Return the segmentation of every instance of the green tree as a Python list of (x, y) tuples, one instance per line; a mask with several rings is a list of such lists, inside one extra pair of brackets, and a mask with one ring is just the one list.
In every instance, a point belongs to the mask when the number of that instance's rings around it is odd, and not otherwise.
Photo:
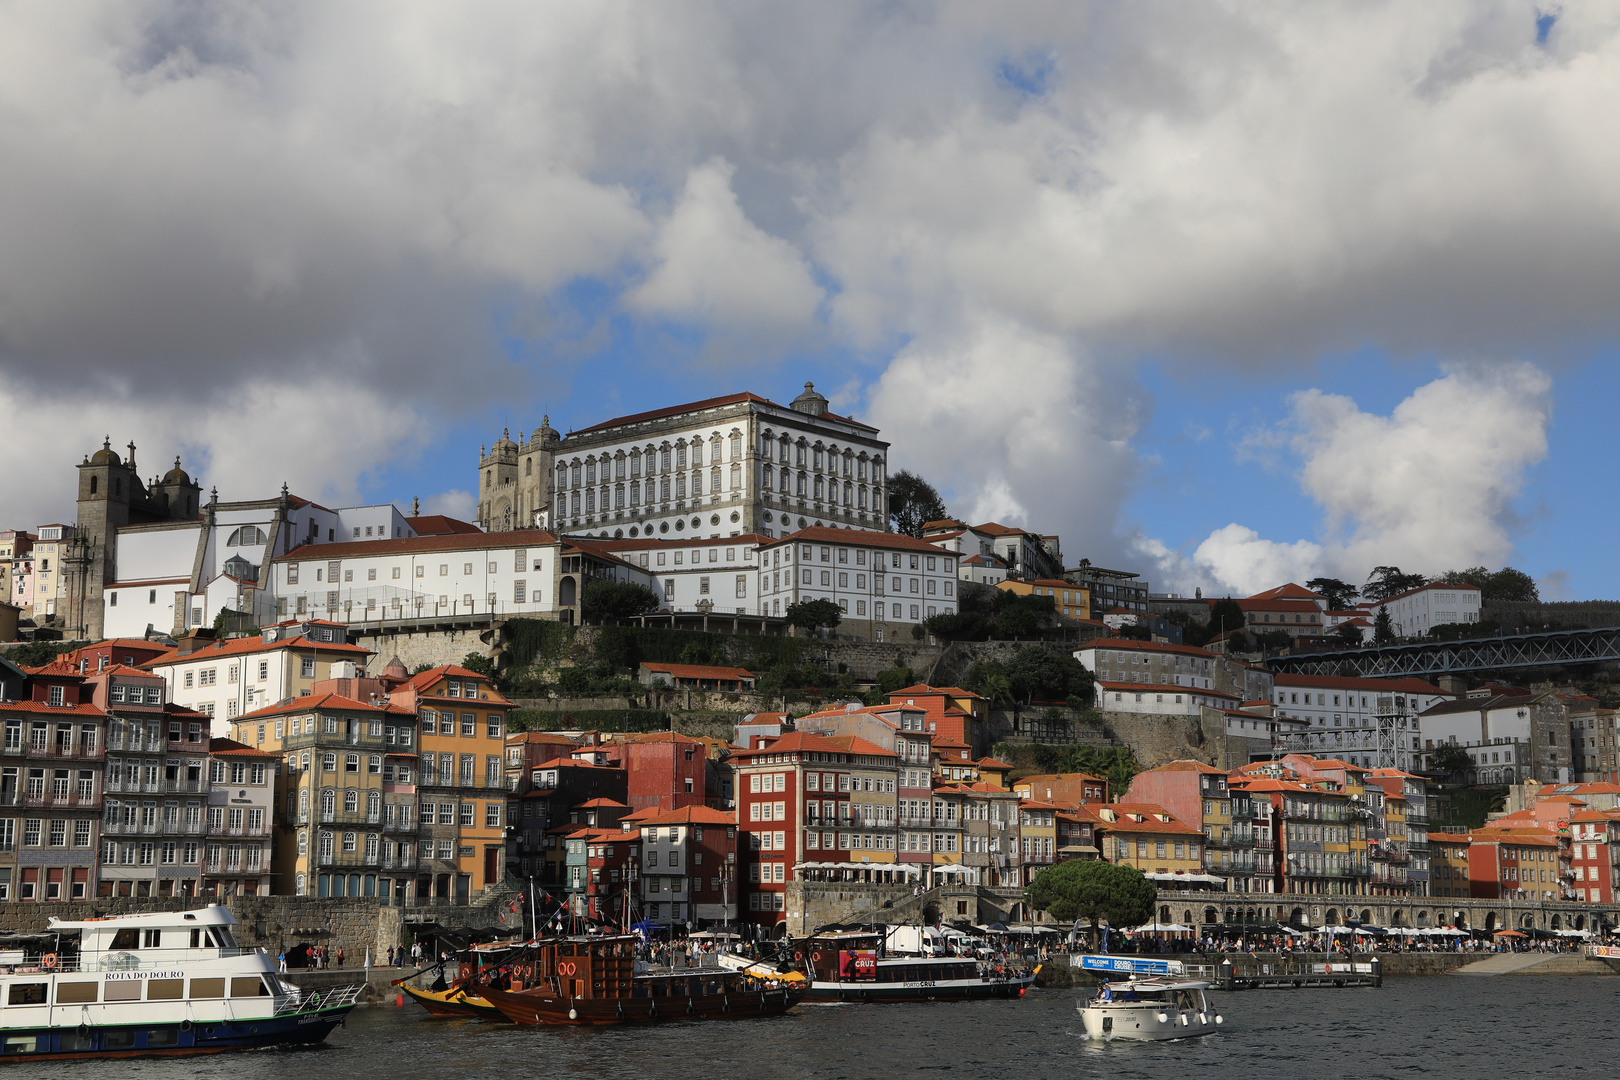
[(1473, 762), (1464, 748), (1457, 744), (1445, 743), (1426, 755), (1430, 769), (1441, 773), (1459, 782), (1473, 767)]
[(1317, 577), (1306, 582), (1305, 587), (1323, 596), (1327, 604), (1328, 609), (1337, 611), (1348, 610), (1354, 602), (1359, 590), (1354, 586), (1335, 578)]
[(1242, 629), (1246, 624), (1246, 617), (1239, 603), (1233, 599), (1229, 597), (1215, 601), (1211, 608), (1207, 628), (1210, 641), (1220, 634)]
[(581, 594), (582, 606), (586, 620), (615, 623), (657, 611), (662, 603), (656, 592), (639, 583), (606, 581), (586, 582)]
[(1539, 590), (1534, 580), (1528, 574), (1510, 566), (1491, 573), (1485, 566), (1477, 566), (1460, 571), (1449, 571), (1438, 579), (1447, 584), (1467, 584), (1480, 588), (1482, 600), (1531, 603), (1540, 601)]
[(1333, 632), (1347, 644), (1358, 645), (1362, 643), (1364, 638), (1364, 633), (1361, 627), (1347, 623), (1341, 623)]
[(889, 478), (888, 507), (892, 531), (919, 538), (925, 523), (946, 518), (948, 511), (937, 490), (922, 477), (907, 470), (902, 470)]
[(493, 680), (498, 677), (492, 660), (483, 654), (475, 652), (470, 652), (464, 656), (459, 665)]
[(1091, 672), (1071, 655), (1058, 653), (1036, 644), (1021, 647), (1006, 664), (1005, 671), (1011, 683), (1011, 690), (1018, 700), (1026, 704), (1036, 701), (1065, 701), (1072, 696), (1091, 699), (1095, 680)]
[(1395, 638), (1391, 617), (1386, 607), (1379, 607), (1374, 622), (1374, 644), (1386, 644), (1394, 642)]
[(834, 628), (841, 622), (842, 612), (836, 603), (824, 599), (803, 600), (790, 605), (783, 614), (790, 626), (812, 632), (821, 627)]
[(898, 667), (878, 672), (876, 679), (876, 688), (880, 694), (885, 696), (904, 687), (915, 684), (915, 678), (911, 669), (907, 667)]
[(969, 688), (990, 700), (992, 709), (999, 704), (1013, 702), (1013, 684), (1004, 664), (993, 660), (975, 664), (969, 671), (965, 680)]
[(1135, 867), (1094, 860), (1070, 860), (1042, 869), (1026, 889), (1026, 900), (1034, 910), (1046, 911), (1063, 924), (1083, 919), (1090, 923), (1091, 948), (1095, 950), (1100, 922), (1106, 922), (1117, 931), (1136, 926), (1152, 918), (1157, 888)]
[(1373, 569), (1369, 575), (1367, 583), (1361, 588), (1361, 594), (1367, 600), (1378, 602), (1422, 586), (1428, 583), (1428, 579), (1421, 574), (1405, 574), (1397, 566), (1378, 566)]

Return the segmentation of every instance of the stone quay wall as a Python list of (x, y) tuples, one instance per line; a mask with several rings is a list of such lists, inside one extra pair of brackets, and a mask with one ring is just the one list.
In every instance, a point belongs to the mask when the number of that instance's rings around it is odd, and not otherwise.
[[(368, 946), (374, 960), (390, 948), (408, 942), (404, 909), (379, 905), (376, 900), (271, 896), (225, 898), (223, 902), (239, 922), (235, 935), (241, 945), (263, 947), (273, 954), (301, 943), (321, 944), (332, 950), (342, 946), (350, 965), (362, 965)], [(0, 929), (9, 932), (38, 932), (46, 930), (51, 917), (70, 922), (111, 915), (196, 909), (198, 900), (168, 899), (106, 898), (69, 902), (13, 903), (0, 908)]]
[(422, 665), (438, 666), (460, 662), (469, 652), (490, 656), (493, 650), (488, 640), (494, 636), (487, 625), (458, 629), (433, 629), (427, 630), (361, 629), (352, 639), (354, 643), (375, 653), (368, 666), (369, 670), (378, 671), (394, 656), (398, 656), (408, 672)]

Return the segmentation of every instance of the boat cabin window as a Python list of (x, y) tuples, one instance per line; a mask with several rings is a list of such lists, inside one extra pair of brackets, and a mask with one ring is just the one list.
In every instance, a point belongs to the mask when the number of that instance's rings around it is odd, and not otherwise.
[(154, 948), (161, 947), (162, 933), (161, 929), (149, 928), (144, 931), (144, 935), (143, 948)]
[(192, 999), (211, 999), (224, 997), (225, 980), (221, 978), (192, 978), (190, 995)]
[(118, 1030), (114, 1029), (108, 1029), (102, 1035), (103, 1049), (128, 1049), (134, 1046), (135, 1033), (133, 1029)]
[(153, 979), (148, 982), (147, 1000), (178, 1000), (183, 999), (184, 979)]
[(46, 982), (38, 983), (13, 983), (9, 988), (7, 1005), (43, 1005), (46, 1001)]
[(56, 993), (56, 1001), (58, 1005), (93, 1003), (98, 1000), (99, 983), (92, 981), (76, 981), (74, 982), (58, 982)]
[(576, 956), (575, 947), (572, 943), (559, 944), (558, 951), (559, 955), (566, 956)]
[(118, 980), (106, 982), (104, 992), (104, 1001), (132, 1001), (141, 999), (144, 985), (144, 979), (134, 979), (132, 980)]
[(190, 948), (198, 948), (201, 944), (201, 932), (200, 928), (192, 928), (190, 931)]
[(117, 931), (110, 946), (111, 950), (127, 950), (139, 948), (140, 933), (138, 929), (132, 928), (126, 928)]

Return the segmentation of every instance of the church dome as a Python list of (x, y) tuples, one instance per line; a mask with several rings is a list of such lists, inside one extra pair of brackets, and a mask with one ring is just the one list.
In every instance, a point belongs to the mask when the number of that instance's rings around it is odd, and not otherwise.
[(110, 437), (105, 439), (103, 448), (92, 455), (90, 461), (91, 465), (118, 465), (122, 463), (119, 457), (110, 447)]
[(545, 415), (542, 420), (542, 424), (531, 436), (531, 440), (544, 444), (554, 443), (561, 440), (561, 434), (549, 424), (549, 415)]
[(509, 429), (503, 429), (503, 437), (494, 444), (495, 448), (510, 448), (515, 449), (517, 444), (511, 439)]
[(163, 484), (167, 485), (176, 484), (186, 485), (191, 483), (191, 479), (181, 467), (180, 459), (177, 455), (174, 467), (166, 473), (163, 479)]
[(804, 385), (804, 392), (792, 401), (790, 406), (793, 410), (813, 416), (821, 416), (826, 414), (828, 410), (828, 399), (814, 390), (813, 383), (808, 381)]

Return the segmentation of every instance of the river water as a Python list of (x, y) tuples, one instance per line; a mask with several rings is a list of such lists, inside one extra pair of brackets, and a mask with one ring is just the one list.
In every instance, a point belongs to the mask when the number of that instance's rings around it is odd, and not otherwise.
[[(925, 1004), (800, 1006), (783, 1018), (671, 1024), (650, 1028), (544, 1029), (430, 1020), (418, 1006), (360, 1008), (322, 1047), (187, 1059), (95, 1062), (72, 1066), (73, 1080), (418, 1080), (561, 1080), (565, 1078), (655, 1078), (659, 1080), (855, 1080), (903, 1076), (1027, 1080), (1054, 1078), (1233, 1078), (1237, 1080), (1365, 1078), (1599, 1076), (1620, 1074), (1620, 1040), (1615, 1021), (1620, 979), (1441, 976), (1390, 980), (1382, 989), (1255, 991), (1212, 995), (1227, 1024), (1217, 1036), (1175, 1043), (1091, 1043), (1085, 1039), (1075, 1008), (1082, 990), (1033, 991), (1024, 1000)], [(9, 1075), (67, 1075), (61, 1062), (36, 1066), (12, 1065)]]

